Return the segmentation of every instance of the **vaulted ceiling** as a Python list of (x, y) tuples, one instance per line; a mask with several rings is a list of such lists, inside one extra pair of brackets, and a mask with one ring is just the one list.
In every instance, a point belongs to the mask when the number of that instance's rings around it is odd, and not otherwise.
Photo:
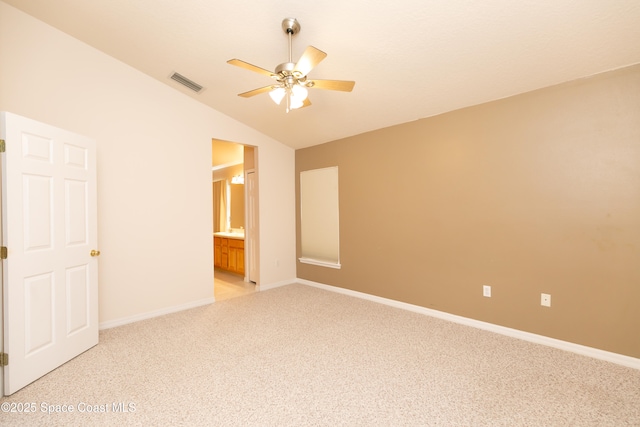
[[(2, 0), (203, 103), (294, 148), (305, 147), (521, 93), (640, 62), (640, 0), (403, 0), (399, 1), (361, 0), (276, 1), (250, 0), (226, 1), (216, 0)], [(351, 93), (310, 89), (311, 106), (286, 113), (284, 107), (275, 105), (266, 93), (247, 99), (236, 94), (271, 84), (271, 78), (229, 65), (226, 61), (235, 57), (270, 70), (288, 59), (288, 40), (280, 25), (285, 17), (296, 17), (303, 28), (293, 39), (294, 62), (309, 44), (329, 54), (310, 74), (309, 78), (357, 81)], [(175, 71), (205, 87), (198, 95), (168, 78)]]

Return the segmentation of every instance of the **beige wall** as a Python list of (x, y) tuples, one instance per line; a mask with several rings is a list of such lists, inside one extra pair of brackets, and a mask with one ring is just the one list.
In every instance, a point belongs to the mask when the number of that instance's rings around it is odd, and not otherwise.
[[(297, 151), (296, 176), (303, 170), (339, 165), (340, 245), (342, 269), (336, 270), (304, 264), (297, 264), (297, 277), (388, 298), (634, 357), (640, 357), (640, 65), (593, 77)], [(540, 293), (552, 294), (552, 308), (540, 306)], [(492, 285), (493, 297), (482, 297), (482, 285)]]
[(100, 321), (103, 325), (213, 299), (212, 233), (211, 138), (244, 143), (259, 147), (260, 181), (260, 282), (265, 286), (295, 279), (294, 154), (293, 150), (157, 81), (0, 1), (0, 110), (8, 111), (91, 137), (97, 141), (98, 169), (98, 235), (101, 254), (99, 266)]

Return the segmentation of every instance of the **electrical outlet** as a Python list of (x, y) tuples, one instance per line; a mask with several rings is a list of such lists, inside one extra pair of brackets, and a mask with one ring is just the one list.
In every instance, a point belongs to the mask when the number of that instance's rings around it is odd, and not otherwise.
[(550, 307), (551, 305), (551, 295), (549, 294), (542, 293), (541, 296), (541, 305), (543, 306)]
[(483, 296), (486, 297), (491, 297), (491, 286), (487, 285), (483, 285)]

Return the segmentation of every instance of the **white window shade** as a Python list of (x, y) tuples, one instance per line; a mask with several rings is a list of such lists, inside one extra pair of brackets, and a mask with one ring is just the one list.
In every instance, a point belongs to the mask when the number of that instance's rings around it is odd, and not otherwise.
[(300, 262), (334, 268), (340, 268), (339, 249), (339, 217), (338, 194), (338, 166), (300, 172), (301, 237), (301, 255)]

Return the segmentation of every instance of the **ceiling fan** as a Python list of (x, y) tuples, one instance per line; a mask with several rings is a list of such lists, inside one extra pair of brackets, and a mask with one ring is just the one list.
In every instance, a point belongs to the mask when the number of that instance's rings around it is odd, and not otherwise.
[(308, 79), (308, 73), (326, 57), (326, 53), (312, 46), (308, 46), (296, 64), (292, 60), (292, 36), (298, 33), (302, 27), (295, 18), (285, 18), (282, 23), (282, 28), (289, 37), (289, 60), (277, 66), (273, 72), (238, 59), (232, 59), (226, 62), (233, 65), (268, 76), (274, 79), (277, 83), (246, 92), (237, 95), (246, 98), (268, 92), (275, 103), (279, 105), (285, 100), (287, 113), (291, 110), (311, 105), (308, 96), (307, 88), (312, 88), (350, 92), (355, 85), (355, 81), (330, 80)]

